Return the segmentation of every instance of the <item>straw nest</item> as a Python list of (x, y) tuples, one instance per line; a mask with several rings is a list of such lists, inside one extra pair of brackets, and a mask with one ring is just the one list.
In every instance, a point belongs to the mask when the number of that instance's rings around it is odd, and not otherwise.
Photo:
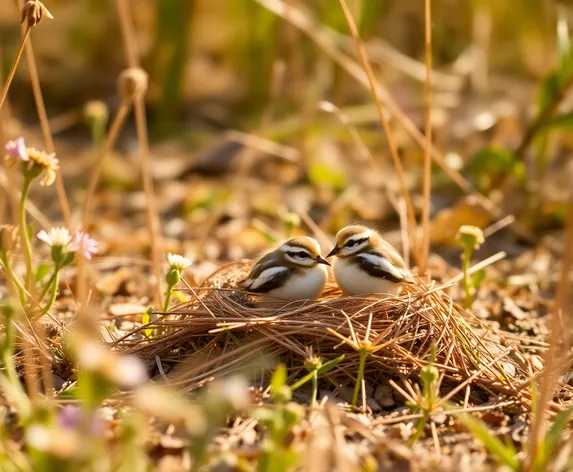
[[(529, 402), (526, 387), (533, 373), (531, 364), (521, 352), (519, 339), (492, 330), (458, 306), (438, 288), (420, 283), (418, 287), (399, 297), (380, 299), (360, 297), (343, 297), (334, 283), (330, 282), (320, 300), (301, 302), (264, 302), (236, 289), (236, 283), (249, 271), (250, 263), (242, 261), (227, 265), (210, 276), (201, 287), (189, 291), (192, 301), (178, 306), (155, 321), (136, 330), (117, 342), (117, 347), (154, 363), (183, 362), (183, 367), (168, 380), (184, 389), (193, 389), (219, 376), (239, 371), (258, 362), (270, 369), (269, 357), (279, 358), (287, 363), (293, 376), (304, 374), (303, 362), (310, 348), (325, 361), (346, 353), (345, 361), (329, 374), (339, 385), (344, 375), (347, 383), (355, 380), (359, 355), (357, 347), (366, 340), (370, 342), (365, 374), (366, 382), (373, 386), (383, 376), (400, 379), (417, 378), (420, 368), (427, 364), (433, 344), (436, 348), (436, 365), (444, 377), (443, 384), (459, 391), (462, 396), (471, 392), (473, 402), (484, 402), (498, 396), (512, 396), (515, 400)], [(142, 336), (142, 330), (155, 328), (155, 335), (149, 338)]]

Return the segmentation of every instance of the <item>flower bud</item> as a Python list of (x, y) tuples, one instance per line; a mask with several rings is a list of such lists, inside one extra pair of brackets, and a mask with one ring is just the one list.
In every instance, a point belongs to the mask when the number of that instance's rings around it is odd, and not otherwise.
[(456, 240), (459, 244), (465, 248), (470, 248), (477, 249), (485, 242), (483, 231), (479, 228), (475, 226), (469, 225), (465, 225), (460, 227), (456, 236)]
[(181, 277), (181, 273), (177, 268), (173, 267), (166, 273), (165, 280), (169, 287), (173, 287), (180, 281)]
[(305, 369), (310, 372), (317, 370), (323, 365), (321, 357), (313, 356), (312, 357), (305, 359), (304, 364)]

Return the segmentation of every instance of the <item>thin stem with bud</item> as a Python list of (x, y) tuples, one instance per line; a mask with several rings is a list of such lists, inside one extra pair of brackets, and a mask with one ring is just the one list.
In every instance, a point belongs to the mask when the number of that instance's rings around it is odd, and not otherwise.
[(32, 262), (31, 245), (29, 237), (26, 219), (26, 203), (29, 191), (33, 178), (25, 175), (22, 189), (19, 208), (20, 224), (20, 230), (22, 245), (26, 267), (26, 282), (29, 289), (32, 284), (33, 277)]
[[(47, 304), (43, 309), (43, 313), (48, 313), (56, 299), (58, 289), (59, 281), (59, 269), (57, 266), (54, 273), (49, 282), (46, 286), (46, 288), (51, 289), (51, 295), (49, 300)], [(42, 297), (42, 300), (45, 295), (45, 290)]]
[(352, 409), (356, 408), (358, 397), (361, 387), (364, 375), (365, 365), (367, 357), (369, 353), (368, 348), (362, 348), (359, 353), (359, 360), (358, 373), (357, 377), (351, 405)]

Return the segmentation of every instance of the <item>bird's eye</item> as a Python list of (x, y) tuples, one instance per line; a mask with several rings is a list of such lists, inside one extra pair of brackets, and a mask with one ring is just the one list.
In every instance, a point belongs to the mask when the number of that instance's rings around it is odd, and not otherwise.
[(351, 240), (347, 242), (346, 245), (348, 247), (353, 247), (355, 245), (355, 241), (353, 240)]
[(298, 257), (299, 257), (303, 259), (309, 257), (308, 253), (305, 252), (305, 251), (301, 251), (298, 253)]

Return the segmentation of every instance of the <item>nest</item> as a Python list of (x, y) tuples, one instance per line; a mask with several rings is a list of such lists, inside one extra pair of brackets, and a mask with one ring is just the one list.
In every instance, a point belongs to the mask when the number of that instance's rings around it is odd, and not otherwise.
[[(118, 342), (118, 348), (153, 362), (184, 362), (185, 369), (169, 381), (187, 390), (194, 389), (217, 377), (241, 370), (247, 365), (262, 361), (269, 371), (268, 357), (277, 357), (286, 362), (293, 375), (304, 375), (303, 364), (311, 349), (325, 361), (346, 354), (346, 359), (330, 375), (355, 379), (360, 347), (367, 346), (370, 352), (367, 358), (365, 375), (366, 383), (375, 384), (382, 375), (402, 379), (418, 376), (420, 369), (427, 364), (432, 350), (435, 345), (435, 365), (443, 375), (443, 384), (459, 390), (461, 395), (472, 393), (479, 403), (487, 401), (493, 396), (509, 396), (529, 402), (526, 387), (531, 377), (531, 367), (520, 350), (519, 340), (492, 330), (458, 306), (438, 288), (421, 283), (402, 296), (382, 299), (363, 297), (343, 297), (334, 283), (329, 282), (321, 299), (315, 301), (279, 302), (264, 302), (236, 289), (236, 284), (249, 270), (248, 262), (237, 262), (226, 266), (209, 277), (201, 287), (190, 291), (194, 300), (175, 308), (154, 322), (140, 328)], [(157, 334), (150, 338), (134, 336), (137, 331), (153, 328)]]

